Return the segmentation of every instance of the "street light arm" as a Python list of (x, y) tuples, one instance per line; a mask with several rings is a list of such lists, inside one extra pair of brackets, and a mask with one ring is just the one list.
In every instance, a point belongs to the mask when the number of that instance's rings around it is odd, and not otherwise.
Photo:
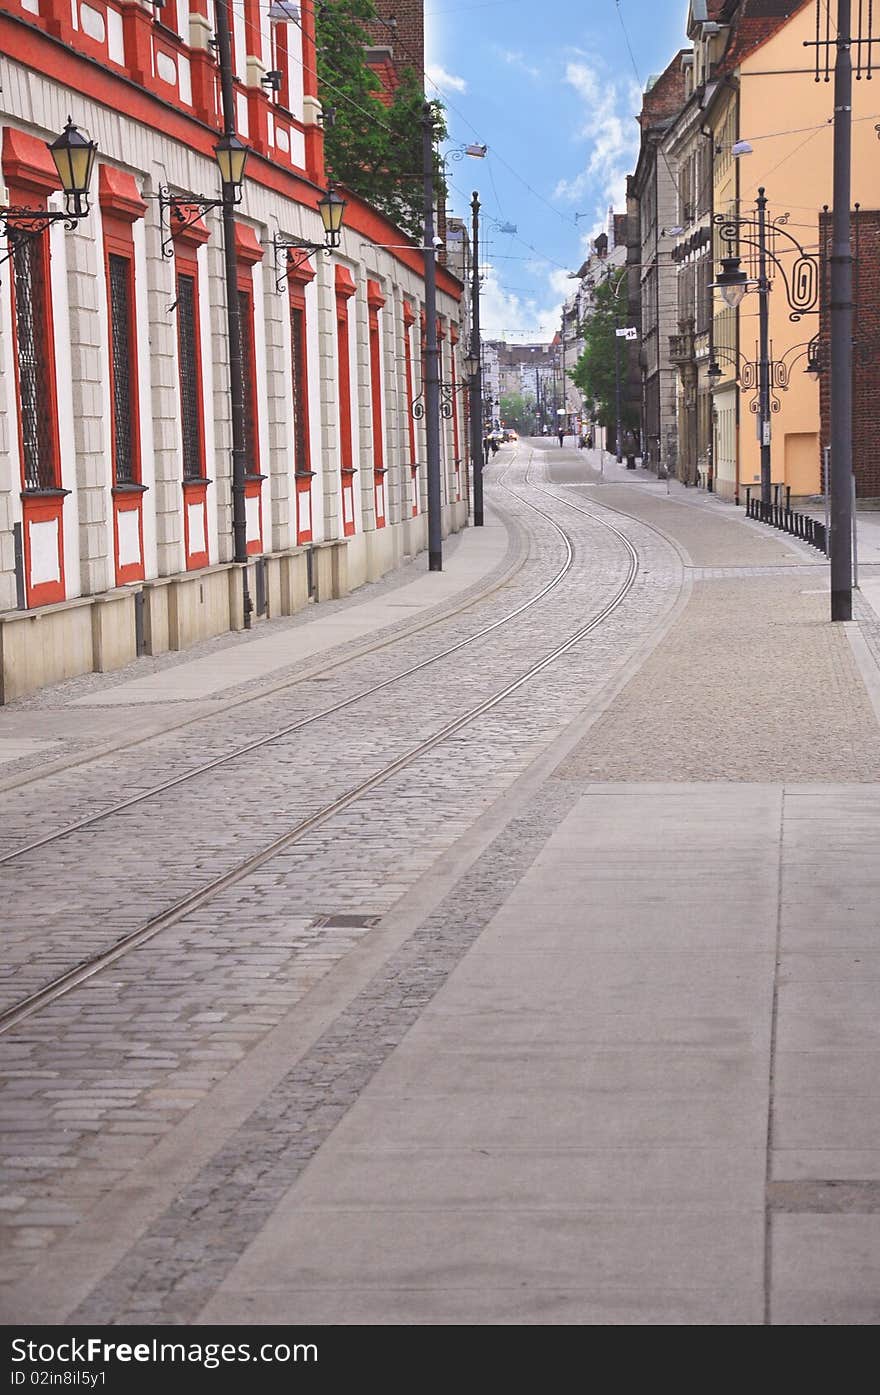
[(773, 263), (783, 279), (792, 322), (797, 322), (806, 314), (818, 313), (819, 289), (818, 258), (807, 253), (794, 236), (780, 224), (790, 215), (785, 214), (771, 224), (772, 236), (783, 236), (799, 254), (789, 271), (780, 258), (767, 244), (768, 240), (744, 235), (743, 229), (758, 231), (755, 219), (737, 219), (718, 213), (713, 220), (721, 240), (732, 250), (744, 244), (757, 250)]

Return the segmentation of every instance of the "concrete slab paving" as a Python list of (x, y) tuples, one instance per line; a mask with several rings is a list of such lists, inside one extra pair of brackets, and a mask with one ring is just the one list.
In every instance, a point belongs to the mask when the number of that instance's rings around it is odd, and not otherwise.
[[(244, 1320), (259, 1293), (260, 1312), (300, 1312), (303, 1296), (315, 1321), (367, 1311), (373, 1286), (383, 1289), (384, 1321), (509, 1321), (511, 1274), (517, 1277), (517, 1321), (639, 1322), (647, 1309), (669, 1321), (756, 1322), (763, 1311), (764, 1166), (776, 929), (780, 790), (739, 785), (714, 791), (664, 788), (591, 792), (578, 801), (449, 979), (337, 1127), (201, 1315), (201, 1321)], [(709, 840), (701, 817), (710, 802), (715, 830), (751, 855), (751, 899), (735, 904), (730, 894), (741, 864), (695, 909), (687, 897), (707, 881), (659, 865), (634, 889), (621, 883), (634, 829), (639, 843), (671, 815), (686, 845)], [(461, 1203), (464, 1159), (492, 1158), (479, 1213)], [(551, 1193), (567, 1199), (558, 1209), (534, 1206), (544, 1169), (552, 1171)], [(693, 956), (689, 919), (699, 919), (707, 950)], [(701, 1154), (700, 1181), (688, 1197), (689, 1161)], [(430, 1206), (423, 1205), (422, 1159), (432, 1179)], [(452, 1289), (480, 1295), (469, 1314)], [(607, 1198), (595, 1213), (584, 1210), (585, 1184), (592, 1199)], [(316, 1296), (335, 1295), (320, 1317)], [(667, 1165), (655, 1171), (645, 1160), (662, 1155)], [(387, 1170), (389, 1153), (396, 1161), (394, 1190)]]
[(774, 1280), (771, 1296), (771, 1315), (773, 1323), (785, 1325), (875, 1325), (880, 1323), (880, 1215), (782, 1215), (773, 1217), (773, 1239)]

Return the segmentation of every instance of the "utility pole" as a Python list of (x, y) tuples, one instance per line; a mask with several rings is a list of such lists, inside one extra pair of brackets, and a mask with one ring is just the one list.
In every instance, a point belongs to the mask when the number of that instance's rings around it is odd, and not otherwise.
[[(616, 457), (618, 465), (622, 463), (622, 415), (621, 392), (620, 355), (620, 338), (615, 330), (615, 385), (616, 407)], [(616, 328), (619, 328), (619, 313), (618, 315)]]
[(772, 482), (771, 451), (769, 331), (769, 283), (767, 275), (766, 214), (767, 200), (764, 187), (760, 187), (756, 201), (758, 228), (759, 273), (757, 290), (759, 301), (759, 364), (758, 427), (760, 450), (761, 496), (763, 505), (770, 507)]
[[(234, 187), (224, 181), (222, 185), (222, 219), (223, 223), (232, 444), (232, 506), (234, 562), (242, 565), (243, 607), (244, 627), (250, 628), (252, 609), (248, 586), (245, 487), (248, 462), (246, 458), (244, 387), (241, 353), (242, 341), (235, 244)], [(224, 137), (236, 136), (236, 115), (228, 11), (225, 0), (215, 0), (217, 51), (219, 65)]]
[(566, 393), (565, 366), (565, 305), (563, 302), (561, 321), (561, 334), (560, 341), (561, 363), (561, 405), (564, 411), (561, 421), (564, 430), (567, 426)]
[(475, 358), (477, 366), (470, 383), (471, 456), (473, 473), (474, 526), (483, 526), (483, 457), (482, 434), (483, 428), (479, 285), (479, 213), (480, 205), (478, 194), (474, 190), (472, 198), (472, 249), (471, 356)]
[(830, 260), (830, 320), (831, 512), (830, 537), (831, 621), (849, 621), (852, 617), (852, 549), (853, 509), (851, 483), (852, 467), (852, 265), (850, 220), (852, 111), (851, 0), (838, 0), (834, 101), (832, 246)]
[(436, 309), (436, 255), (434, 217), (434, 115), (431, 105), (426, 100), (423, 110), (424, 244), (424, 270), (426, 327), (425, 368), (425, 417), (427, 464), (429, 571), (442, 571), (442, 560), (440, 432), (440, 388)]

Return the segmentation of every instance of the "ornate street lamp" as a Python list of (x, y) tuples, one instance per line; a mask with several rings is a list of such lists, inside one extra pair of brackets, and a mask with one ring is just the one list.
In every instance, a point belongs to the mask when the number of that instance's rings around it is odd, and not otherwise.
[(464, 375), (467, 380), (473, 379), (476, 375), (480, 366), (480, 356), (471, 349), (463, 358), (462, 363)]
[[(797, 322), (806, 314), (818, 313), (819, 291), (818, 258), (807, 253), (785, 226), (789, 217), (787, 213), (768, 221), (765, 188), (758, 189), (755, 216), (730, 216), (719, 213), (712, 219), (720, 240), (727, 245), (728, 255), (721, 258), (721, 271), (711, 288), (719, 290), (726, 304), (733, 309), (737, 308), (748, 290), (755, 289), (759, 297), (758, 414), (758, 436), (761, 454), (761, 506), (769, 508), (771, 501), (771, 420), (773, 373), (769, 343), (769, 295), (771, 287), (768, 263), (772, 263), (784, 286), (791, 320)], [(737, 249), (742, 244), (757, 251), (757, 279), (750, 279), (742, 268)], [(798, 254), (789, 268), (776, 249), (781, 240)]]
[(275, 236), (272, 245), (274, 250), (276, 271), (276, 290), (279, 294), (283, 291), (289, 270), (302, 265), (311, 255), (323, 252), (327, 255), (341, 246), (341, 234), (347, 201), (341, 197), (330, 182), (326, 192), (317, 205), (325, 235), (324, 243), (319, 243), (293, 236)]
[(238, 205), (242, 200), (244, 175), (249, 150), (233, 131), (229, 129), (214, 146), (214, 154), (221, 180), (221, 197), (195, 198), (185, 195), (172, 195), (166, 185), (159, 188), (158, 195), (162, 236), (161, 247), (163, 256), (170, 258), (174, 255), (174, 236), (197, 222), (208, 210)]
[(222, 186), (231, 190), (232, 201), (237, 204), (241, 201), (245, 165), (250, 151), (233, 132), (223, 136), (214, 148), (215, 158), (220, 171)]
[(325, 233), (325, 249), (337, 249), (341, 242), (341, 231), (347, 202), (336, 191), (331, 182), (322, 200), (318, 202), (318, 207)]
[(738, 256), (722, 257), (722, 269), (712, 287), (719, 290), (726, 305), (731, 309), (737, 309), (750, 286), (747, 275), (741, 268), (741, 262)]
[(62, 185), (65, 204), (64, 210), (35, 209), (24, 206), (9, 206), (0, 208), (0, 224), (7, 240), (7, 249), (0, 259), (0, 265), (8, 261), (16, 249), (24, 240), (41, 235), (51, 224), (61, 221), (71, 231), (89, 212), (89, 191), (97, 150), (97, 143), (86, 139), (74, 124), (70, 115), (64, 130), (60, 136), (48, 145)]
[(89, 189), (97, 151), (97, 143), (86, 139), (74, 124), (69, 116), (64, 132), (48, 147), (59, 175), (64, 193), (67, 217), (78, 220), (89, 213)]

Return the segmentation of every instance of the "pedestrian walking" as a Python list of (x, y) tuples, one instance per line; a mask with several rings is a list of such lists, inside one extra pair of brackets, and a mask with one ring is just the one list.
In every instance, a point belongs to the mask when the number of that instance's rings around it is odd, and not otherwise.
[(562, 448), (564, 443), (564, 437), (565, 435), (564, 428), (560, 427), (558, 431), (558, 436), (560, 448)]
[(483, 445), (484, 465), (488, 465), (490, 454), (490, 439), (488, 435), (483, 438)]
[(623, 454), (625, 455), (627, 468), (633, 470), (636, 468), (636, 457), (637, 445), (635, 435), (632, 429), (627, 429), (624, 436), (623, 447)]

